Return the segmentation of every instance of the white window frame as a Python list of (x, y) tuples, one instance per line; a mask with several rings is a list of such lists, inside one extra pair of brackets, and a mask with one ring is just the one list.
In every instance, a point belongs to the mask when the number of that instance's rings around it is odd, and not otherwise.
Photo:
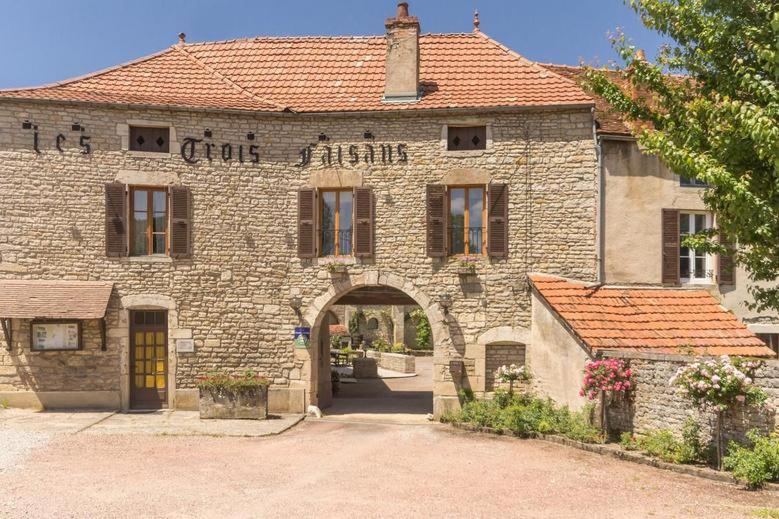
[[(680, 226), (680, 251), (679, 255), (681, 260), (681, 249), (684, 236), (681, 232), (681, 218), (688, 217), (689, 228), (692, 232), (689, 234), (694, 234), (704, 229), (696, 229), (694, 226), (696, 214), (705, 216), (704, 228), (712, 228), (712, 219), (711, 214), (701, 211), (689, 211), (679, 210)], [(705, 254), (704, 277), (681, 277), (680, 282), (688, 284), (709, 284), (713, 283), (714, 272), (713, 271), (713, 257), (709, 254)], [(694, 275), (695, 249), (688, 248), (689, 252), (690, 270)], [(681, 273), (681, 265), (680, 267), (680, 275)]]

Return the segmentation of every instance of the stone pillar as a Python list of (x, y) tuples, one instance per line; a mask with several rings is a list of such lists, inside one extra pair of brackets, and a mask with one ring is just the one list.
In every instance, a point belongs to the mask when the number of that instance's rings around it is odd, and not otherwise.
[(399, 342), (403, 344), (405, 336), (405, 307), (403, 306), (395, 305), (391, 307), (391, 314), (394, 325), (392, 342), (394, 344)]

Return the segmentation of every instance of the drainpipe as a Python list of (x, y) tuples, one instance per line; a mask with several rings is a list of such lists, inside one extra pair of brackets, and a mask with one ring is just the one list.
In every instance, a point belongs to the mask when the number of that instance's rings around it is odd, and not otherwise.
[(595, 238), (596, 256), (596, 273), (597, 281), (600, 285), (605, 282), (604, 249), (603, 236), (604, 218), (605, 198), (604, 187), (605, 185), (602, 156), (602, 142), (597, 133), (597, 124), (595, 116), (595, 107), (591, 108), (592, 118), (592, 127), (593, 137), (596, 149), (596, 172), (597, 195), (598, 199), (596, 207), (596, 234)]

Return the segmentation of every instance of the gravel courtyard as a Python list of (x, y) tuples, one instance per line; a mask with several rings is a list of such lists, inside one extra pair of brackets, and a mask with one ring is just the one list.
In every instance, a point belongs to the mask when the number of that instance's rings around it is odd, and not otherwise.
[(25, 439), (26, 431), (5, 431), (0, 440), (8, 452), (17, 447), (0, 468), (0, 517), (321, 517), (598, 517), (602, 518), (673, 517), (749, 517), (760, 508), (779, 506), (779, 495), (747, 491), (534, 440), (520, 440), (457, 432), (443, 425), (392, 425), (308, 420), (279, 436), (259, 438), (183, 437), (118, 434), (56, 434)]

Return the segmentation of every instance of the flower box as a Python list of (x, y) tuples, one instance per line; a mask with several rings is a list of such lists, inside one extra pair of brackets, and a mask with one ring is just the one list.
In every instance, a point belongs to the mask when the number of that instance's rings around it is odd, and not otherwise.
[(268, 418), (268, 390), (269, 382), (265, 379), (248, 373), (241, 376), (232, 376), (224, 374), (210, 375), (201, 379), (198, 385), (199, 393), (199, 410), (201, 419), (246, 419), (263, 420)]

